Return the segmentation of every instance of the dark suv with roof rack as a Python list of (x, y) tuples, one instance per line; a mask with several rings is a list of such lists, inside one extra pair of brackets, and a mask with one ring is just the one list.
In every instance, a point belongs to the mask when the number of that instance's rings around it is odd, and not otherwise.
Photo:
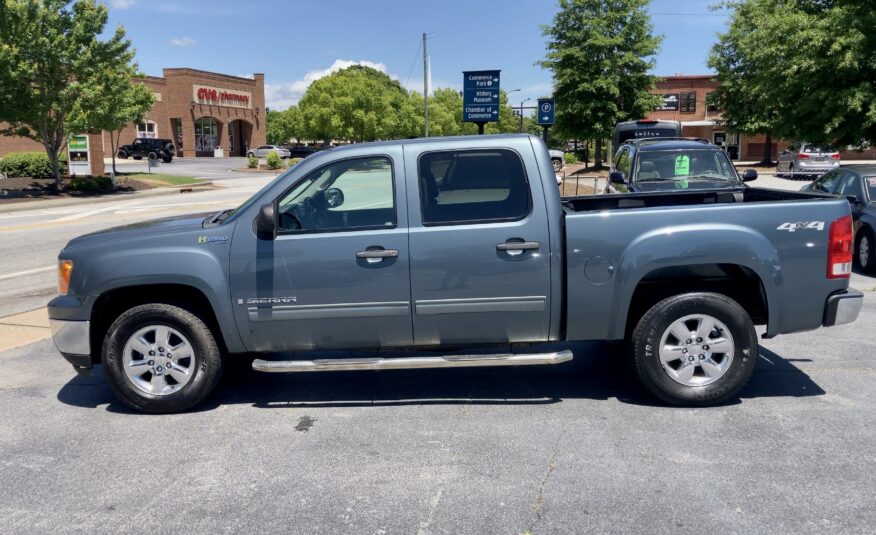
[(160, 158), (163, 162), (168, 163), (172, 160), (175, 149), (173, 143), (170, 139), (146, 138), (137, 138), (130, 144), (120, 146), (117, 152), (118, 157), (124, 159), (131, 157), (137, 161), (145, 157), (152, 159), (156, 159)]
[(730, 189), (743, 187), (743, 183), (755, 180), (758, 176), (756, 170), (748, 170), (740, 177), (724, 150), (702, 138), (661, 138), (657, 139), (630, 140), (621, 144), (615, 155), (605, 193), (615, 193), (715, 189)]

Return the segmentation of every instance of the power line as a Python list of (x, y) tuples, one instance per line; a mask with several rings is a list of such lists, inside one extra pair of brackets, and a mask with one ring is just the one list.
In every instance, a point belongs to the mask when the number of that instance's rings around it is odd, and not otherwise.
[(405, 87), (408, 87), (412, 77), (413, 71), (418, 59), (420, 50), (422, 44), (418, 39), (418, 45), (412, 61), (410, 69), (405, 82)]
[(457, 22), (451, 24), (432, 31), (428, 33), (430, 37), (434, 34), (439, 33), (445, 30), (470, 21), (475, 18), (495, 12), (509, 7), (521, 2), (523, 0), (512, 0), (512, 1), (504, 4), (498, 7), (492, 8), (480, 13), (468, 16), (467, 18), (458, 20)]
[(504, 19), (487, 24), (483, 24), (450, 32), (449, 32), (428, 35), (432, 38), (439, 38), (457, 34), (480, 30), (484, 28), (487, 28), (520, 20), (543, 14), (543, 10), (533, 12), (521, 15), (508, 19)]

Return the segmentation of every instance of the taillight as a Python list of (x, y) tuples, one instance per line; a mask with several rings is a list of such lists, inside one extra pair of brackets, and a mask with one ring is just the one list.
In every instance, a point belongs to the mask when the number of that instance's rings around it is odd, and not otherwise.
[(846, 215), (832, 222), (829, 231), (827, 274), (827, 278), (832, 279), (845, 278), (849, 278), (852, 269), (853, 247), (853, 221), (851, 215)]
[(834, 160), (840, 160), (840, 155), (839, 153), (835, 153), (831, 155), (831, 158)]
[(810, 158), (809, 154), (800, 152), (798, 155), (798, 158), (801, 159), (808, 159)]

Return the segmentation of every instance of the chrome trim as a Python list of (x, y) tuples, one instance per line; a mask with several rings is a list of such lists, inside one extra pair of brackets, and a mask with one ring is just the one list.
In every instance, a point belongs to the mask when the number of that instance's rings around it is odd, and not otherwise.
[(418, 315), (430, 315), (460, 313), (507, 312), (529, 312), (546, 310), (546, 296), (526, 296), (524, 297), (478, 298), (429, 300), (418, 300), (415, 304), (415, 310)]
[(52, 337), (58, 351), (64, 354), (83, 355), (90, 355), (90, 321), (76, 321), (53, 319), (49, 320)]
[(364, 317), (380, 317), (403, 316), (410, 314), (410, 303), (405, 301), (393, 302), (339, 303), (315, 305), (286, 305), (267, 307), (248, 307), (248, 316), (250, 321), (271, 321), (294, 320), (329, 319)]
[(559, 364), (570, 360), (574, 357), (570, 350), (563, 350), (558, 352), (531, 354), (452, 355), (435, 357), (373, 358), (329, 359), (282, 361), (271, 361), (259, 359), (253, 361), (252, 368), (257, 371), (270, 372), (307, 372), (373, 370), (478, 367), (536, 365), (544, 365)]

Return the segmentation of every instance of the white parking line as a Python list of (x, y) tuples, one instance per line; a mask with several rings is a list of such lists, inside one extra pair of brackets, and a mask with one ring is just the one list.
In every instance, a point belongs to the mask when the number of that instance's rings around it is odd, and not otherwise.
[(52, 267), (39, 268), (1, 275), (0, 276), (0, 281), (5, 280), (11, 279), (23, 276), (42, 273), (49, 272), (57, 269), (56, 266), (50, 266)]

